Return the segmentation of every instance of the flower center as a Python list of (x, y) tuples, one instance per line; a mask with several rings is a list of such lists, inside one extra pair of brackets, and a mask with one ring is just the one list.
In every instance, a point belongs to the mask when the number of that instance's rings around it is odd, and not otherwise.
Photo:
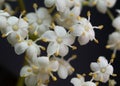
[(16, 31), (19, 29), (17, 25), (13, 25), (13, 30)]
[(101, 68), (100, 72), (101, 71), (103, 73), (107, 72), (106, 71), (106, 68)]
[(61, 41), (63, 41), (61, 37), (59, 37), (56, 39), (59, 44), (63, 42)]
[(38, 19), (37, 22), (39, 25), (42, 23), (41, 19)]

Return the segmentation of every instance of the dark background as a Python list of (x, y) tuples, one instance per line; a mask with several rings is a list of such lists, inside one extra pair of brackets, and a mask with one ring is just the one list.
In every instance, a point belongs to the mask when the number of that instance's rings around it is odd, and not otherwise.
[[(87, 17), (86, 15), (87, 11), (91, 11), (91, 20), (92, 24), (96, 26), (99, 25), (103, 24), (104, 25), (104, 29), (102, 30), (95, 30), (96, 34), (96, 38), (99, 40), (99, 44), (93, 43), (95, 42), (90, 42), (86, 45), (85, 46), (81, 46), (77, 43), (73, 44), (78, 46), (78, 50), (74, 51), (70, 51), (70, 53), (67, 57), (66, 55), (66, 59), (73, 54), (77, 54), (78, 56), (79, 57), (75, 60), (71, 62), (71, 63), (76, 70), (75, 69), (75, 73), (68, 77), (67, 80), (63, 80), (58, 78), (58, 81), (54, 82), (51, 82), (49, 86), (60, 86), (64, 85), (68, 86), (72, 86), (74, 85), (70, 84), (70, 79), (73, 77), (75, 77), (76, 73), (81, 73), (79, 74), (86, 73), (87, 73), (91, 71), (89, 66), (90, 64), (90, 62), (96, 61), (99, 56), (104, 56), (109, 60), (111, 56), (112, 52), (111, 50), (105, 49), (105, 45), (107, 44), (108, 36), (108, 35), (114, 31), (114, 29), (111, 24), (111, 20), (108, 16), (107, 14), (102, 14), (97, 11), (95, 7), (93, 8), (84, 7), (82, 12), (81, 16)], [(0, 86), (16, 86), (16, 83), (19, 76), (20, 68), (21, 68), (23, 63), (24, 55), (21, 55), (19, 56), (15, 54), (14, 49), (7, 41), (7, 40), (0, 37)], [(114, 73), (118, 74), (118, 76), (114, 78), (116, 80), (118, 84), (115, 86), (120, 86), (119, 82), (120, 80), (120, 53), (118, 50), (117, 55), (117, 59), (116, 57), (114, 64), (113, 62), (114, 69)], [(38, 3), (39, 6), (43, 6), (43, 0), (24, 0), (26, 5), (27, 11), (28, 12), (34, 11), (32, 7), (32, 4), (33, 2)], [(116, 6), (114, 8), (110, 9), (116, 18), (117, 14), (118, 15), (115, 11), (116, 9), (120, 9), (120, 0), (117, 0)], [(19, 4), (16, 3), (11, 3), (13, 8)], [(102, 84), (99, 86), (107, 86), (106, 84)], [(90, 78), (88, 77), (86, 77), (86, 80), (90, 80)], [(111, 78), (113, 78), (112, 76)]]

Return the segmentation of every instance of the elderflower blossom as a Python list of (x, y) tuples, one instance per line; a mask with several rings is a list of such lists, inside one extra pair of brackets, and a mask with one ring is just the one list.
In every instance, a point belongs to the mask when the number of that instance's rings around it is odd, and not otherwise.
[(75, 48), (74, 46), (70, 46), (74, 43), (75, 38), (73, 36), (66, 32), (66, 30), (61, 26), (55, 26), (54, 29), (54, 31), (46, 31), (41, 37), (41, 39), (45, 40), (49, 42), (50, 42), (47, 48), (47, 52), (48, 56), (55, 54), (58, 55), (63, 56), (67, 55), (68, 51), (69, 51), (68, 47)]
[(37, 10), (37, 6), (35, 3), (33, 6), (35, 10), (35, 13), (33, 12), (27, 14), (26, 17), (30, 26), (29, 27), (29, 33), (31, 34), (38, 35), (40, 37), (45, 31), (49, 30), (50, 25), (52, 20), (51, 21), (51, 17), (47, 9), (46, 8), (42, 8), (42, 7)]
[(59, 63), (59, 67), (57, 72), (59, 77), (62, 79), (65, 79), (69, 76), (67, 75), (71, 75), (74, 71), (74, 68), (70, 65), (70, 61), (76, 58), (76, 56), (74, 55), (67, 60), (67, 61), (62, 58), (64, 57), (60, 58), (58, 57), (54, 57)]
[(108, 43), (106, 47), (107, 48), (114, 50), (113, 53), (113, 55), (116, 55), (116, 51), (119, 50), (120, 50), (120, 33), (118, 32), (113, 32), (113, 33), (109, 35)]
[(81, 75), (77, 74), (77, 78), (72, 78), (70, 82), (75, 86), (96, 86), (96, 84), (94, 82), (90, 81), (85, 81), (84, 77)]
[(77, 23), (79, 16), (81, 12), (81, 7), (76, 6), (76, 7), (71, 8), (73, 9), (68, 9), (63, 13), (58, 13), (55, 15), (55, 19), (56, 23), (60, 25), (66, 27), (64, 28), (70, 29), (68, 28)]
[(40, 57), (36, 58), (36, 62), (35, 63), (31, 63), (28, 61), (30, 64), (30, 65), (23, 66), (23, 68), (21, 70), (20, 75), (21, 77), (25, 77), (25, 84), (28, 86), (36, 86), (34, 85), (40, 86), (47, 85), (49, 81), (50, 75), (54, 81), (55, 80), (57, 79), (52, 73), (52, 72), (56, 72), (58, 69), (58, 65), (59, 67), (58, 61), (54, 60), (50, 60), (49, 57), (43, 56)]
[(98, 59), (98, 60), (97, 64), (96, 62), (92, 62), (90, 65), (92, 71), (94, 71), (93, 75), (94, 73), (94, 80), (104, 82), (104, 83), (108, 81), (111, 74), (112, 76), (113, 72), (113, 67), (110, 63), (109, 65), (108, 62), (106, 58), (102, 56), (101, 55)]
[(101, 29), (104, 27), (102, 25), (97, 27), (98, 26), (92, 26), (91, 22), (90, 21), (90, 12), (88, 12), (87, 15), (88, 15), (88, 19), (87, 19), (83, 17), (80, 18), (78, 22), (80, 23), (74, 24), (74, 25), (70, 27), (71, 34), (75, 36), (78, 36), (78, 43), (79, 41), (80, 45), (84, 45), (88, 43), (88, 42), (94, 40), (97, 44), (98, 42), (98, 41), (95, 37), (95, 35), (94, 28)]
[(112, 8), (115, 4), (117, 0), (90, 0), (89, 2), (90, 6), (92, 6), (96, 5), (98, 11), (102, 13), (106, 13), (107, 9), (108, 8)]
[(24, 14), (22, 13), (19, 18), (18, 18), (14, 16), (10, 16), (7, 20), (7, 25), (5, 29), (3, 29), (4, 31), (3, 32), (5, 33), (2, 33), (2, 37), (6, 37), (7, 35), (7, 38), (10, 44), (14, 45), (14, 44), (19, 42), (23, 40), (23, 39), (27, 37), (28, 33), (28, 23), (20, 17)]
[(38, 54), (39, 56), (41, 52), (40, 48), (44, 48), (41, 46), (36, 44), (31, 40), (25, 40), (19, 43), (16, 43), (14, 46), (16, 54), (19, 55), (25, 52), (26, 50), (26, 54), (29, 58), (33, 58), (38, 56)]

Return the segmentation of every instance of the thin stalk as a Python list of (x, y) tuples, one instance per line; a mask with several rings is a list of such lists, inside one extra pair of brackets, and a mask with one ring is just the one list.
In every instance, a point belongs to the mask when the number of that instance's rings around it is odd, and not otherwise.
[(17, 0), (21, 11), (26, 10), (24, 2), (24, 0)]
[(108, 8), (107, 10), (107, 14), (112, 21), (114, 20), (114, 17), (112, 13)]

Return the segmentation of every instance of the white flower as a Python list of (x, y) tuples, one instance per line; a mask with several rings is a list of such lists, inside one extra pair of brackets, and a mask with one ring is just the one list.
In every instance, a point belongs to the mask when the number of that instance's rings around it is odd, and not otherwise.
[(20, 75), (21, 77), (25, 77), (25, 82), (27, 86), (33, 86), (37, 85), (40, 86), (44, 86), (45, 85), (46, 86), (46, 84), (49, 80), (50, 75), (54, 81), (55, 80), (57, 79), (52, 73), (52, 72), (56, 72), (58, 69), (59, 64), (58, 63), (56, 60), (49, 60), (49, 57), (43, 56), (40, 57), (36, 58), (36, 63), (30, 63), (30, 66), (24, 66), (21, 70)]
[(106, 47), (106, 48), (114, 50), (113, 51), (113, 58), (116, 54), (116, 51), (119, 50), (120, 50), (120, 33), (118, 32), (113, 32), (113, 33), (109, 35), (108, 43)]
[(96, 6), (97, 6), (98, 11), (100, 11), (102, 13), (106, 13), (107, 9), (108, 8), (112, 8), (115, 4), (117, 0), (97, 0)]
[(16, 43), (14, 46), (16, 54), (19, 55), (25, 52), (26, 52), (27, 57), (31, 58), (38, 57), (36, 56), (40, 55), (41, 51), (40, 48), (42, 47), (36, 44), (31, 40), (25, 40), (19, 43)]
[(60, 78), (63, 79), (65, 79), (69, 76), (67, 75), (71, 75), (74, 71), (74, 68), (70, 65), (70, 61), (76, 58), (76, 56), (72, 56), (72, 57), (67, 60), (67, 61), (63, 59), (63, 56), (62, 58), (56, 57), (55, 58), (59, 63), (59, 67), (57, 72)]
[(88, 19), (84, 18), (85, 17), (80, 18), (78, 22), (80, 22), (78, 24), (74, 24), (74, 25), (70, 27), (71, 34), (75, 36), (78, 36), (78, 43), (79, 41), (80, 45), (84, 45), (88, 43), (88, 42), (93, 40), (98, 43), (98, 42), (95, 37), (95, 35), (94, 28), (101, 29), (104, 27), (102, 25), (97, 27), (98, 26), (92, 26), (91, 22), (90, 21), (90, 12), (88, 12)]
[(68, 52), (69, 51), (68, 46), (73, 48), (73, 46), (70, 46), (74, 43), (74, 39), (75, 39), (72, 35), (68, 34), (64, 28), (60, 26), (55, 26), (54, 31), (46, 31), (41, 37), (44, 41), (44, 39), (50, 42), (47, 48), (47, 52), (48, 56), (52, 55), (56, 53), (58, 55), (65, 56)]
[(21, 15), (20, 18), (18, 18), (14, 16), (9, 17), (7, 21), (7, 26), (4, 30), (3, 32), (4, 32), (2, 36), (3, 37), (9, 36), (8, 37), (9, 42), (10, 40), (14, 40), (12, 44), (12, 42), (10, 42), (13, 46), (15, 42), (19, 42), (23, 40), (23, 39), (27, 37), (28, 33), (28, 23), (24, 20), (21, 18), (22, 14)]
[(49, 30), (50, 25), (51, 23), (51, 19), (52, 21), (50, 14), (49, 14), (47, 9), (45, 8), (39, 8), (38, 11), (35, 3), (34, 5), (35, 13), (33, 12), (27, 14), (26, 17), (28, 21), (30, 26), (29, 29), (30, 34), (38, 35), (40, 37), (45, 31)]
[(91, 81), (86, 81), (85, 83), (85, 80), (83, 76), (79, 75), (78, 76), (77, 78), (72, 78), (70, 82), (75, 86), (96, 86), (96, 84)]
[(68, 27), (70, 27), (76, 23), (77, 23), (78, 19), (79, 16), (81, 12), (81, 8), (83, 7), (79, 6), (75, 6), (71, 9), (67, 9), (64, 13), (57, 13), (56, 15), (56, 19), (55, 20), (57, 23), (58, 24), (68, 29), (70, 28)]
[(92, 72), (93, 70), (95, 75), (94, 80), (104, 82), (104, 83), (108, 81), (111, 74), (112, 76), (113, 72), (113, 67), (110, 63), (109, 65), (108, 62), (105, 57), (101, 56), (98, 58), (98, 62), (96, 63), (97, 62), (92, 62), (90, 65)]

